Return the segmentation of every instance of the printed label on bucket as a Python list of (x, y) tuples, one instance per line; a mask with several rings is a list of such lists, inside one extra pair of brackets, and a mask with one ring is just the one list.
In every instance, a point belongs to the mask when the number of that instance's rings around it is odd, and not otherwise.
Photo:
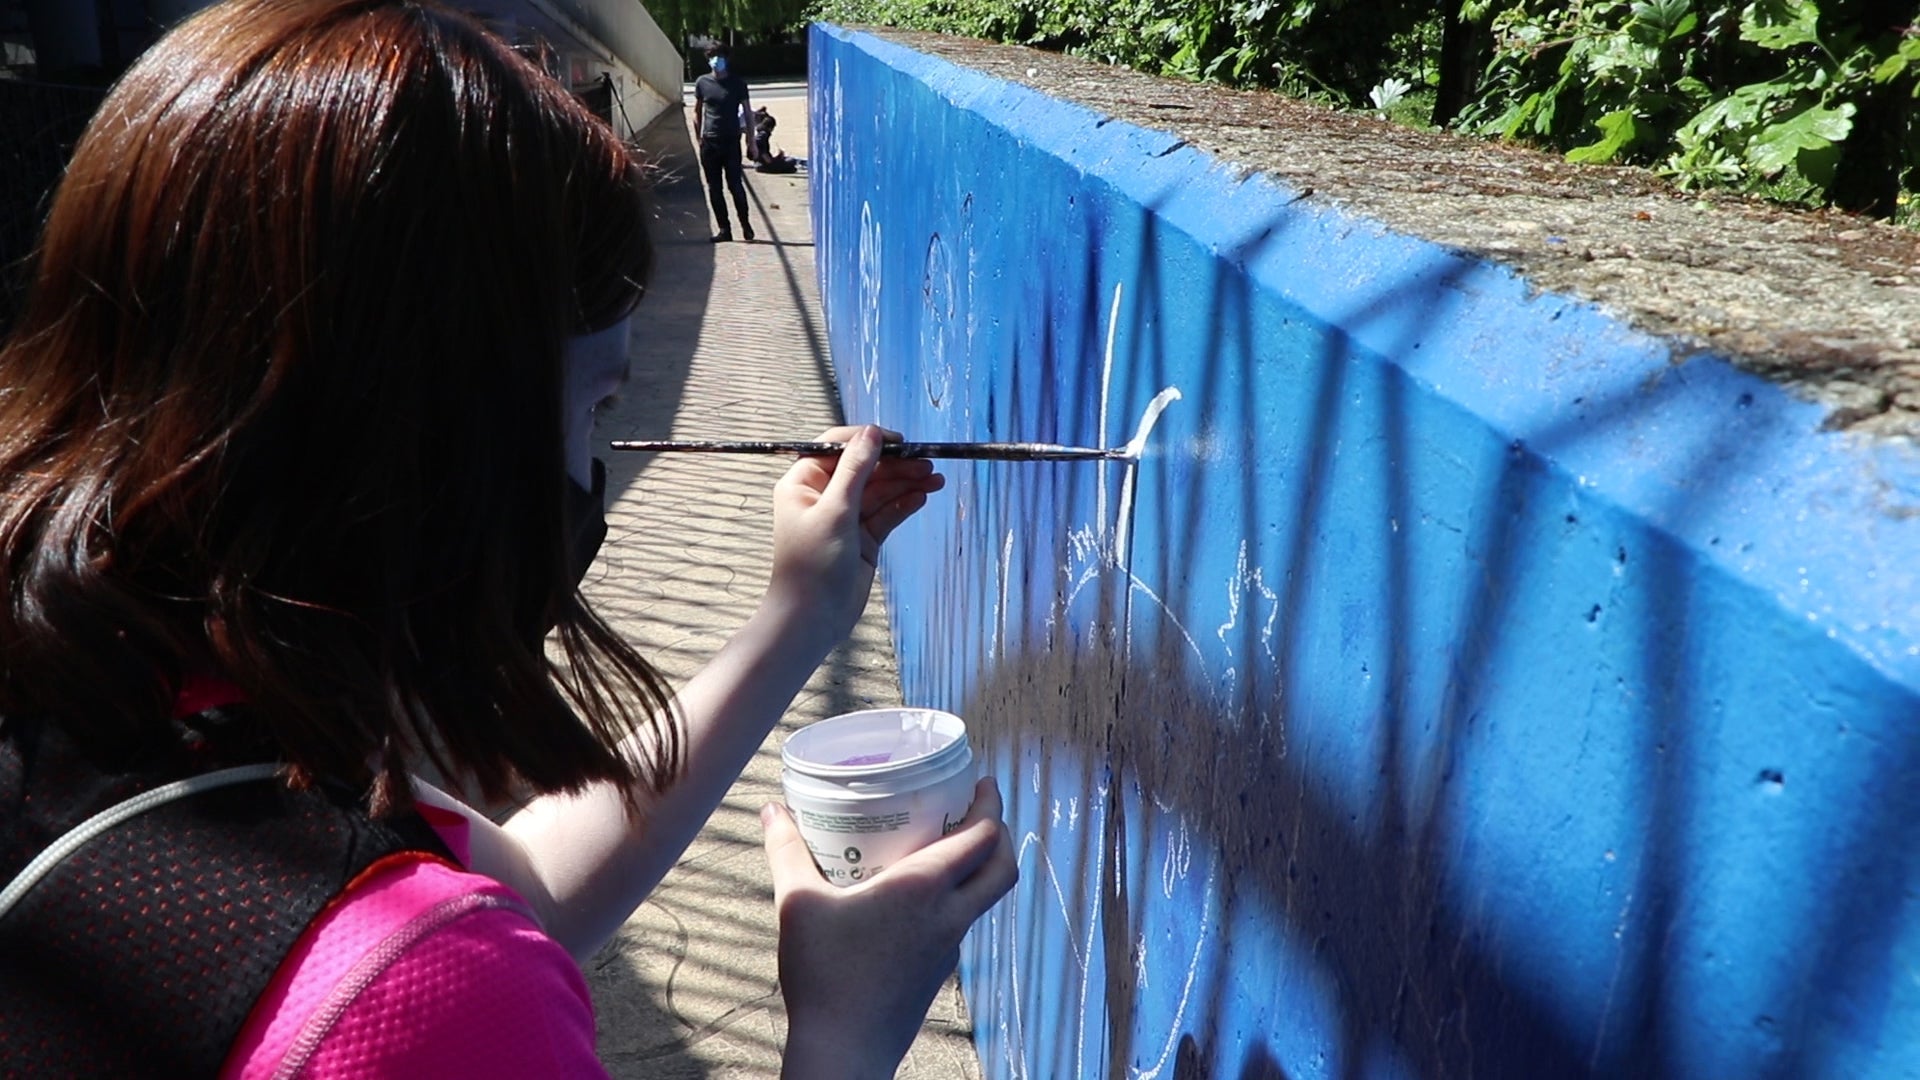
[(802, 809), (795, 813), (807, 845), (822, 873), (832, 883), (842, 885), (853, 884), (876, 875), (892, 862), (922, 845), (924, 838), (909, 837), (903, 833), (912, 827), (914, 815), (910, 810), (872, 815), (818, 812)]
[(822, 813), (803, 809), (798, 815), (803, 828), (816, 829), (822, 832), (857, 834), (898, 831), (911, 821), (912, 815), (910, 811), (876, 815)]
[(963, 722), (951, 714), (931, 710), (876, 709), (826, 719), (795, 733), (782, 748), (784, 798), (814, 859), (826, 879), (839, 887), (858, 884), (953, 830), (970, 803), (973, 786), (970, 751)]

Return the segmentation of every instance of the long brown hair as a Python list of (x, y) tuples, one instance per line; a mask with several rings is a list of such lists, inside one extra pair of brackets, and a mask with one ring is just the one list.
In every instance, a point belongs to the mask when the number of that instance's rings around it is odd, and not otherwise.
[[(424, 0), (229, 0), (181, 24), (129, 69), (90, 125), (51, 207), (26, 308), (0, 360), (0, 716), (43, 716), (101, 755), (136, 753), (166, 737), (175, 691), (188, 676), (210, 672), (237, 684), (298, 784), (324, 778), (371, 785), (376, 808), (406, 801), (406, 763), (424, 759), (494, 799), (522, 784), (550, 792), (605, 778), (662, 788), (677, 773), (683, 749), (662, 678), (590, 612), (568, 585), (561, 419), (564, 338), (615, 323), (637, 302), (649, 260), (638, 164), (614, 134), (562, 88), (466, 17)], [(528, 632), (558, 623), (561, 661), (549, 661)], [(615, 749), (633, 731), (645, 732), (631, 756)]]

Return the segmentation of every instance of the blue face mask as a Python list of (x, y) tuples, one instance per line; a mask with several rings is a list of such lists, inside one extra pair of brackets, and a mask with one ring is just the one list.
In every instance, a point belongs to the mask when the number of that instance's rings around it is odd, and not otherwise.
[(709, 59), (709, 65), (711, 70), (716, 74), (721, 75), (725, 75), (728, 66), (726, 58), (717, 56)]

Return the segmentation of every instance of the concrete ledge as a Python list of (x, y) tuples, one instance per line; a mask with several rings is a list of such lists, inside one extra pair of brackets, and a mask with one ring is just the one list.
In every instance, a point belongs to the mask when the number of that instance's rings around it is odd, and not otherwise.
[(813, 209), (828, 333), (848, 413), (927, 437), (1121, 444), (1171, 387), (1138, 466), (962, 464), (944, 501), (889, 542), (885, 565), (907, 699), (962, 711), (1008, 795), (1024, 881), (972, 938), (963, 971), (990, 1075), (1507, 1075), (1887, 1075), (1920, 1072), (1920, 944), (1910, 823), (1919, 809), (1920, 473), (1910, 447), (1825, 431), (1829, 413), (1681, 338), (1655, 335), (1467, 251), (1400, 231), (1154, 132), (865, 34), (817, 27), (811, 46)]

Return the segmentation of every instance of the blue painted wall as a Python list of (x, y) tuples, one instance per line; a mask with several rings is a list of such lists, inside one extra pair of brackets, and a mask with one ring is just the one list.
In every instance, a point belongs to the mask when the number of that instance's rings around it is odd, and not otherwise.
[(884, 565), (907, 699), (967, 715), (982, 759), (1006, 790), (1023, 880), (968, 941), (961, 972), (991, 1077), (1844, 1076), (1920, 1074), (1920, 940), (1914, 822), (1920, 821), (1920, 470), (1911, 451), (1821, 434), (1821, 412), (1711, 357), (1684, 357), (1575, 300), (1537, 293), (1503, 269), (1353, 219), (1148, 132), (864, 35), (816, 26), (811, 51), (813, 205), (828, 332), (848, 414), (926, 438), (1125, 443), (1155, 395), (1177, 388), (1138, 465), (958, 464), (948, 493), (889, 542)]

